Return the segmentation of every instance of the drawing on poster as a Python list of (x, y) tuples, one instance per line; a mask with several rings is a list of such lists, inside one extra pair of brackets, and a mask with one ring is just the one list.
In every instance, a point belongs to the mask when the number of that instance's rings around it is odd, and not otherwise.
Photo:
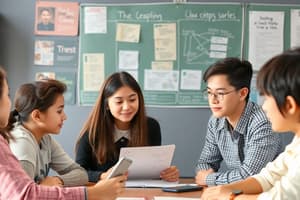
[(207, 65), (207, 63), (203, 63), (203, 59), (205, 61), (207, 57), (221, 59), (227, 57), (228, 39), (232, 34), (227, 31), (223, 30), (214, 29), (210, 29), (208, 32), (198, 33), (193, 30), (183, 30), (183, 39), (184, 43), (183, 52), (183, 57), (187, 60), (185, 60), (187, 64), (200, 64)]

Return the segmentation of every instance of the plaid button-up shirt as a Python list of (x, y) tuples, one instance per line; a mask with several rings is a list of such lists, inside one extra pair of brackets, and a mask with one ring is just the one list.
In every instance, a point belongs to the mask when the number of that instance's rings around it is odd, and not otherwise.
[[(215, 173), (209, 174), (206, 178), (206, 185), (215, 185), (226, 184), (243, 179), (247, 177), (258, 173), (268, 162), (273, 161), (280, 152), (281, 148), (279, 135), (272, 132), (271, 125), (261, 107), (254, 103), (249, 101), (246, 106), (235, 129), (231, 132), (229, 128), (229, 125), (225, 117), (219, 118), (211, 117), (208, 123), (208, 127), (205, 144), (197, 164), (196, 167), (196, 173), (201, 170), (206, 170), (210, 168), (214, 169)], [(223, 160), (227, 167), (227, 171), (219, 171), (220, 165)]]

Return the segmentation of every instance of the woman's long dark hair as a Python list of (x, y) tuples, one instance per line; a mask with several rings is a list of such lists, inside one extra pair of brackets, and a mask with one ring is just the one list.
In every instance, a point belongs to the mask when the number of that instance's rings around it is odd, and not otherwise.
[(113, 135), (114, 131), (114, 118), (108, 109), (108, 98), (112, 96), (117, 90), (124, 86), (130, 87), (133, 91), (137, 93), (139, 102), (139, 108), (135, 116), (131, 121), (130, 134), (130, 138), (129, 146), (144, 146), (148, 144), (148, 135), (145, 108), (144, 104), (144, 100), (141, 89), (136, 81), (129, 73), (125, 72), (117, 72), (108, 77), (103, 84), (98, 97), (95, 105), (83, 128), (80, 133), (79, 138), (76, 145), (76, 152), (78, 148), (78, 143), (81, 137), (88, 131), (89, 137), (89, 142), (96, 156), (99, 163), (104, 163), (108, 160), (115, 159), (119, 153), (114, 144), (114, 139)]

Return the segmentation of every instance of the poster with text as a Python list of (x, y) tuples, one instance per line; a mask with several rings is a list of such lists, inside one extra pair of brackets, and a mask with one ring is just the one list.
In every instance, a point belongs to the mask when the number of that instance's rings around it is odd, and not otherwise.
[(35, 25), (35, 35), (53, 35), (72, 36), (76, 36), (78, 33), (78, 28), (79, 8), (79, 4), (76, 2), (60, 2), (40, 1), (36, 2)]
[(54, 63), (54, 42), (50, 40), (37, 40), (35, 41), (34, 60), (34, 64), (37, 65), (41, 65), (52, 66)]
[(63, 38), (51, 37), (36, 37), (35, 41), (34, 60), (34, 65), (51, 66), (72, 67), (76, 68), (78, 61), (78, 41), (77, 37), (67, 37)]
[(248, 58), (250, 62), (251, 62), (253, 66), (253, 70), (259, 70), (262, 65), (270, 58), (282, 52), (284, 48), (284, 12), (280, 11), (249, 11), (249, 53)]

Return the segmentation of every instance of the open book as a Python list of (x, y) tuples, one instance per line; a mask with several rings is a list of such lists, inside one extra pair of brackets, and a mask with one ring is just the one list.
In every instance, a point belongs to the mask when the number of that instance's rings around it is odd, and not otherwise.
[(127, 157), (133, 161), (128, 171), (128, 179), (126, 183), (126, 187), (159, 187), (174, 186), (178, 185), (178, 182), (167, 182), (160, 179), (160, 172), (165, 169), (171, 166), (172, 161), (175, 149), (175, 145), (173, 144), (171, 145), (154, 146), (138, 147), (129, 147), (121, 148), (120, 153), (120, 157)]

